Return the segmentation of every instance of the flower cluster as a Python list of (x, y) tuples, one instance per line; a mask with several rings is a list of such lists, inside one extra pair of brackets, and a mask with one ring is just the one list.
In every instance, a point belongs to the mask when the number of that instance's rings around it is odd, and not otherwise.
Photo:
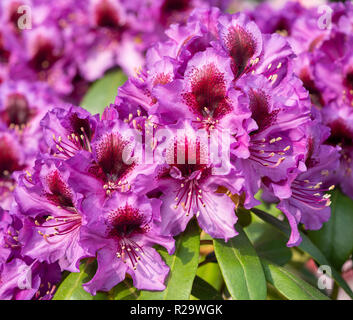
[[(21, 41), (36, 49), (34, 56), (9, 58), (6, 50), (0, 53), (16, 62), (4, 65), (15, 71), (16, 66), (39, 81), (43, 76), (56, 90), (41, 82), (5, 81), (0, 88), (0, 299), (51, 299), (63, 271), (78, 272), (81, 260), (88, 258), (97, 259), (97, 269), (92, 279), (83, 288), (94, 295), (99, 291), (109, 291), (128, 275), (136, 288), (144, 290), (163, 290), (169, 269), (154, 246), (161, 245), (171, 255), (174, 251), (174, 237), (183, 232), (192, 218), (212, 237), (227, 240), (236, 236), (237, 208), (251, 209), (261, 203), (257, 196), (261, 190), (264, 201), (275, 202), (289, 222), (292, 231), (287, 246), (297, 246), (301, 241), (298, 227), (301, 222), (308, 229), (318, 230), (330, 217), (330, 192), (338, 182), (344, 191), (353, 198), (350, 178), (352, 145), (350, 108), (353, 96), (352, 71), (350, 64), (351, 5), (333, 5), (332, 29), (311, 30), (318, 13), (293, 3), (279, 11), (272, 10), (274, 19), (270, 25), (259, 12), (229, 14), (208, 5), (217, 1), (180, 1), (177, 7), (173, 1), (140, 2), (103, 0), (79, 1), (57, 1), (50, 15), (42, 0), (31, 0), (41, 19), (34, 23), (33, 34), (12, 30), (13, 42)], [(119, 90), (114, 104), (107, 106), (102, 115), (93, 115), (78, 106), (63, 103), (57, 96), (59, 86), (71, 93), (74, 80), (92, 81), (116, 64), (133, 74)], [(132, 72), (140, 54), (143, 67)], [(66, 75), (58, 80), (48, 80), (60, 72)], [(304, 27), (311, 38), (300, 39)], [(14, 28), (10, 20), (3, 26)], [(141, 55), (148, 46), (144, 61)], [(8, 10), (15, 1), (8, 1)], [(164, 35), (160, 32), (170, 24)], [(200, 8), (190, 11), (197, 4)], [(23, 50), (25, 55), (33, 51)]]
[[(220, 164), (228, 170), (221, 175), (206, 175), (209, 166), (219, 166), (215, 155), (204, 169), (194, 166), (186, 171), (182, 170), (176, 171), (179, 185), (168, 182), (168, 186), (154, 186), (150, 183), (145, 185), (161, 189), (162, 216), (170, 217), (161, 223), (174, 235), (185, 229), (187, 223), (195, 214), (202, 229), (214, 237), (228, 238), (236, 235), (233, 225), (236, 221), (233, 211), (229, 209), (229, 197), (215, 193), (220, 186), (241, 197), (243, 206), (248, 209), (260, 203), (254, 197), (262, 186), (265, 191), (264, 198), (273, 201), (280, 201), (279, 207), (287, 217), (292, 227), (292, 234), (288, 245), (297, 245), (301, 241), (297, 226), (300, 221), (309, 229), (318, 229), (329, 217), (330, 209), (329, 190), (334, 187), (329, 180), (338, 164), (338, 148), (324, 144), (330, 134), (328, 128), (321, 124), (320, 116), (310, 102), (309, 94), (293, 71), (295, 67), (294, 60), (295, 55), (288, 41), (279, 34), (262, 34), (258, 26), (244, 14), (226, 15), (215, 9), (194, 11), (186, 25), (173, 25), (166, 33), (170, 39), (153, 47), (147, 52), (146, 64), (147, 68), (120, 88), (116, 103), (117, 111), (125, 118), (126, 106), (130, 106), (127, 122), (136, 127), (140, 125), (139, 114), (146, 114), (153, 118), (155, 127), (164, 129), (187, 124), (195, 130), (203, 129), (211, 135), (227, 132), (230, 146), (228, 162)], [(175, 182), (175, 172), (169, 174)]]

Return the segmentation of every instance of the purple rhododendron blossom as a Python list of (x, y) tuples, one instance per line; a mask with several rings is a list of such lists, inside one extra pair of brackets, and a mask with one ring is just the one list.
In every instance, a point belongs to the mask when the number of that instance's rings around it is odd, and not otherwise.
[(169, 270), (157, 252), (152, 246), (158, 244), (165, 247), (171, 255), (174, 250), (174, 238), (160, 235), (158, 223), (160, 219), (159, 212), (161, 201), (157, 199), (149, 199), (145, 196), (134, 194), (125, 195), (117, 192), (107, 201), (103, 207), (98, 207), (88, 198), (83, 205), (87, 220), (84, 226), (81, 241), (93, 256), (97, 255), (98, 268), (92, 280), (84, 284), (84, 288), (94, 295), (98, 289), (107, 291), (124, 279), (126, 273), (130, 274), (137, 289), (161, 290), (165, 288), (164, 282)]
[(61, 274), (59, 265), (56, 261), (53, 264), (43, 263), (22, 254), (22, 246), (19, 239), (23, 226), (20, 216), (15, 213), (15, 209), (10, 212), (0, 209), (0, 242), (1, 246), (0, 251), (0, 299), (3, 300), (44, 300), (50, 300), (53, 296), (56, 289), (56, 285), (61, 279)]
[(339, 147), (334, 147), (324, 144), (330, 134), (329, 128), (322, 125), (318, 119), (315, 119), (310, 127), (307, 142), (307, 153), (305, 157), (306, 172), (293, 172), (289, 173), (290, 187), (290, 195), (283, 194), (281, 185), (273, 185), (271, 181), (267, 178), (263, 180), (265, 191), (264, 198), (270, 199), (274, 196), (281, 201), (277, 207), (285, 214), (290, 224), (292, 230), (290, 238), (288, 242), (288, 246), (296, 246), (300, 244), (301, 238), (298, 229), (298, 224), (303, 223), (306, 228), (310, 230), (317, 230), (321, 228), (323, 223), (327, 221), (330, 217), (330, 194), (326, 192), (331, 190), (335, 187), (329, 183), (338, 168), (339, 162)]
[(56, 160), (43, 159), (37, 161), (32, 173), (23, 174), (19, 177), (15, 195), (18, 207), (18, 212), (23, 218), (23, 227), (19, 236), (19, 241), (23, 244), (22, 253), (40, 261), (45, 261), (52, 263), (58, 261), (62, 270), (79, 271), (79, 261), (86, 256), (86, 250), (79, 245), (80, 231), (83, 219), (80, 207), (83, 196), (72, 188), (70, 184), (70, 168), (63, 163), (61, 163)]

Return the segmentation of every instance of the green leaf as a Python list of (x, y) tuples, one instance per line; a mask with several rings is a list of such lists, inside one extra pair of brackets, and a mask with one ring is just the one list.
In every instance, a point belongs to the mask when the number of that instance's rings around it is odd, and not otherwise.
[(170, 267), (170, 272), (166, 284), (166, 288), (163, 292), (157, 291), (141, 291), (140, 300), (188, 300), (190, 297), (192, 286), (196, 273), (199, 261), (200, 239), (200, 231), (196, 221), (192, 220), (184, 232), (176, 238), (175, 251), (174, 255), (169, 255), (164, 248), (159, 251), (160, 253), (169, 267)]
[(199, 267), (197, 271), (197, 276), (198, 276), (207, 282), (211, 285), (217, 290), (220, 290), (224, 282), (219, 266), (217, 263), (208, 263)]
[(237, 223), (241, 225), (244, 228), (251, 224), (252, 218), (251, 213), (250, 211), (245, 209), (241, 207), (239, 207), (235, 212), (238, 218), (238, 219)]
[(127, 78), (121, 70), (109, 71), (103, 78), (102, 78), (93, 83), (82, 100), (80, 105), (89, 111), (93, 114), (102, 113), (107, 105), (108, 106), (115, 101), (115, 97), (117, 96), (118, 87), (124, 84)]
[(223, 300), (221, 295), (219, 291), (218, 291), (211, 285), (200, 277), (196, 276), (194, 280), (194, 281), (192, 289), (192, 295), (197, 298), (201, 300)]
[[(298, 247), (302, 250), (308, 253), (318, 264), (331, 266), (332, 275), (335, 280), (349, 296), (353, 299), (353, 292), (337, 270), (333, 267), (324, 255), (311, 241), (306, 235), (300, 232), (302, 238), (302, 242)], [(289, 225), (268, 214), (267, 213), (255, 208), (250, 210), (255, 213), (258, 217), (271, 224), (277, 228), (289, 237), (291, 232)]]
[(274, 237), (266, 241), (261, 243), (255, 247), (258, 253), (261, 258), (264, 258), (272, 262), (281, 266), (285, 265), (291, 259), (292, 255), (290, 248), (287, 247), (285, 242), (281, 241), (283, 239), (279, 237), (276, 240)]
[(277, 266), (266, 260), (262, 260), (263, 270), (264, 270), (267, 281), (271, 284), (285, 297), (290, 300), (331, 300), (322, 293), (317, 289), (294, 275), (284, 268)]
[(277, 264), (282, 266), (289, 262), (292, 256), (292, 250), (286, 246), (287, 239), (282, 233), (275, 228), (269, 224), (264, 223), (263, 221), (258, 218), (257, 219), (261, 220), (254, 222), (246, 228), (244, 230), (249, 238), (253, 244), (259, 256)]
[(109, 292), (109, 296), (110, 300), (134, 300), (138, 299), (140, 292), (134, 287), (131, 279), (126, 279), (120, 283), (112, 289)]
[(309, 237), (312, 241), (322, 252), (326, 257), (334, 266), (337, 270), (341, 270), (342, 266), (349, 258), (353, 251), (353, 201), (339, 190), (333, 190), (331, 198), (331, 216), (328, 222), (324, 223), (323, 227), (319, 230), (315, 231), (308, 231)]
[(260, 260), (254, 248), (241, 227), (237, 226), (238, 235), (226, 242), (219, 239), (214, 239), (214, 247), (216, 256), (225, 282), (230, 293), (233, 298), (242, 300), (247, 299), (254, 299), (262, 300), (266, 299), (267, 293), (266, 281)]
[(94, 274), (96, 269), (96, 263), (92, 259), (88, 259), (81, 263), (80, 268), (80, 272), (74, 273), (70, 273), (59, 286), (52, 300), (107, 300), (108, 298), (107, 294), (102, 292), (98, 292), (94, 297), (89, 293), (83, 289), (82, 284), (89, 281)]

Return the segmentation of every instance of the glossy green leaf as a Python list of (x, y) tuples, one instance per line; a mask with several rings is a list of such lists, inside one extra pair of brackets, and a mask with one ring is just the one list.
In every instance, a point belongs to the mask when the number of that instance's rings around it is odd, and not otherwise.
[(285, 242), (281, 241), (282, 240), (281, 238), (275, 239), (274, 237), (266, 241), (265, 241), (261, 243), (256, 246), (256, 250), (260, 257), (268, 260), (272, 262), (281, 266), (285, 265), (291, 259), (292, 255), (290, 248), (287, 247)]
[(237, 223), (241, 225), (244, 228), (251, 224), (252, 218), (251, 213), (250, 211), (245, 209), (241, 207), (239, 207), (235, 212), (238, 218), (238, 219)]
[(188, 300), (190, 297), (192, 286), (196, 273), (199, 261), (200, 239), (200, 231), (196, 221), (192, 220), (185, 231), (176, 238), (175, 249), (175, 254), (170, 256), (164, 249), (158, 250), (170, 268), (170, 272), (166, 284), (166, 289), (163, 291), (142, 291), (139, 299), (144, 300)]
[(353, 251), (353, 200), (346, 196), (339, 190), (333, 190), (331, 198), (331, 216), (328, 222), (324, 223), (323, 227), (319, 230), (315, 231), (308, 231), (309, 237), (312, 241), (322, 252), (326, 257), (334, 266), (337, 270), (341, 270), (342, 266), (349, 258)]
[(111, 300), (134, 300), (138, 299), (140, 292), (139, 290), (138, 290), (134, 287), (131, 279), (126, 279), (120, 283), (108, 292), (109, 298)]
[(223, 300), (221, 295), (219, 291), (218, 291), (211, 285), (200, 277), (196, 276), (194, 280), (194, 281), (192, 289), (192, 295), (197, 298), (201, 300)]
[(124, 84), (127, 78), (121, 70), (109, 71), (103, 78), (102, 78), (93, 83), (82, 100), (80, 105), (89, 111), (93, 114), (102, 113), (105, 107), (108, 106), (115, 101), (119, 87)]
[[(325, 256), (312, 242), (306, 235), (301, 232), (302, 242), (298, 247), (302, 250), (308, 253), (318, 264), (323, 265), (331, 266), (332, 274), (333, 278), (353, 300), (353, 292), (337, 270), (333, 267)], [(290, 226), (286, 223), (274, 217), (259, 209), (253, 208), (252, 211), (259, 217), (265, 221), (271, 224), (277, 228), (289, 237), (291, 232), (290, 230)]]
[(94, 296), (89, 293), (83, 289), (82, 285), (90, 280), (94, 274), (96, 269), (96, 263), (90, 259), (88, 259), (81, 263), (80, 268), (80, 272), (74, 273), (70, 273), (63, 281), (59, 286), (54, 296), (53, 300), (104, 300), (108, 299), (107, 293), (99, 292)]
[(244, 230), (252, 243), (260, 257), (264, 258), (281, 266), (286, 264), (291, 259), (292, 255), (291, 249), (286, 246), (287, 241), (286, 236), (271, 225), (266, 223), (258, 218), (253, 214), (257, 219), (246, 228)]
[(317, 289), (294, 275), (283, 267), (277, 266), (266, 260), (262, 260), (263, 270), (264, 270), (267, 281), (271, 284), (285, 297), (290, 300), (329, 300), (329, 298), (322, 293)]
[(266, 299), (267, 293), (266, 281), (260, 260), (254, 248), (243, 230), (240, 226), (237, 226), (238, 235), (226, 242), (222, 240), (216, 239), (214, 241), (214, 247), (218, 263), (219, 263), (222, 274), (228, 289), (233, 298), (242, 300), (247, 299), (262, 300)]
[(197, 276), (198, 276), (213, 286), (216, 290), (220, 290), (224, 282), (219, 266), (217, 263), (207, 263), (207, 264), (200, 266), (197, 271)]

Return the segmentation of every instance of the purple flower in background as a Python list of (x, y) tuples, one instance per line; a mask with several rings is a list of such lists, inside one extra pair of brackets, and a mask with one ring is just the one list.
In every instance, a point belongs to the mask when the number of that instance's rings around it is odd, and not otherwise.
[(246, 11), (251, 19), (251, 20), (255, 21), (262, 33), (278, 33), (284, 36), (290, 36), (292, 32), (292, 27), (296, 20), (305, 13), (305, 9), (299, 2), (295, 1), (286, 1), (281, 8), (276, 8), (268, 2), (261, 3), (251, 10)]
[(0, 208), (0, 264), (6, 263), (6, 262), (11, 260), (14, 257), (19, 256), (20, 250), (20, 245), (18, 241), (19, 230), (22, 228), (22, 223), (18, 217), (12, 215), (7, 211)]
[(313, 76), (317, 87), (321, 92), (325, 105), (327, 105), (332, 101), (336, 101), (343, 106), (348, 105), (353, 106), (353, 56), (352, 52), (353, 44), (353, 37), (342, 33), (336, 32), (331, 35), (330, 39), (323, 42), (319, 50), (315, 54), (314, 59), (315, 63), (312, 68), (313, 70)]
[(353, 148), (353, 114), (350, 106), (341, 106), (334, 102), (325, 108), (323, 113), (322, 111), (323, 122), (331, 129), (331, 134), (326, 143), (336, 146), (337, 145), (341, 148), (340, 153), (340, 165), (336, 172), (332, 177), (334, 183), (339, 184), (341, 188), (349, 197), (353, 198), (352, 172), (353, 168), (352, 166)]
[(15, 182), (13, 178), (13, 173), (20, 170), (24, 169), (26, 166), (25, 162), (25, 158), (22, 152), (22, 149), (17, 137), (13, 134), (9, 132), (4, 132), (0, 131), (0, 207), (9, 210), (11, 206), (13, 198), (12, 192), (15, 187)]
[(24, 144), (29, 140), (28, 144), (25, 148), (29, 149), (33, 148), (38, 150), (37, 141), (41, 139), (41, 130), (39, 126), (40, 121), (48, 110), (54, 106), (60, 106), (61, 102), (53, 91), (46, 84), (38, 82), (33, 83), (24, 81), (7, 81), (0, 86), (0, 130), (14, 130), (21, 138)]
[[(7, 79), (8, 75), (13, 80), (43, 81), (48, 82), (51, 87), (67, 101), (74, 103), (78, 103), (86, 91), (89, 83), (103, 76), (105, 72), (112, 68), (119, 67), (128, 75), (134, 75), (137, 70), (144, 65), (144, 52), (151, 44), (164, 38), (164, 29), (171, 24), (177, 22), (184, 22), (195, 7), (208, 8), (217, 1), (198, 0), (188, 1), (173, 1), (165, 0), (150, 2), (142, 0), (136, 1), (118, 0), (59, 0), (49, 6), (45, 1), (35, 0), (18, 1), (12, 0), (1, 4), (0, 19), (1, 23), (4, 28), (0, 35), (0, 78)], [(23, 5), (31, 7), (30, 28), (23, 30), (18, 23), (23, 17), (17, 10)], [(220, 5), (225, 8), (228, 3), (223, 1)], [(3, 40), (2, 32), (6, 33), (6, 40)]]
[(60, 104), (60, 102), (52, 90), (44, 84), (40, 83), (15, 82), (7, 81), (0, 86), (0, 188), (0, 206), (9, 210), (12, 198), (11, 193), (15, 186), (13, 175), (14, 172), (31, 167), (34, 163), (37, 153), (45, 150), (45, 145), (42, 140), (43, 135), (39, 125), (40, 120), (50, 107), (51, 104)]
[(152, 199), (134, 194), (121, 194), (117, 192), (101, 207), (97, 207), (95, 203), (89, 198), (85, 200), (83, 206), (87, 221), (84, 225), (81, 242), (84, 247), (88, 248), (91, 255), (97, 256), (98, 268), (95, 275), (89, 282), (84, 284), (84, 288), (93, 295), (99, 290), (108, 291), (114, 286), (125, 279), (126, 272), (132, 277), (135, 287), (139, 289), (152, 290), (161, 290), (165, 288), (164, 282), (170, 270), (153, 247), (156, 243), (165, 247), (170, 255), (174, 250), (174, 239), (169, 236), (161, 236), (158, 225), (160, 220), (159, 213), (161, 201), (157, 199)]

